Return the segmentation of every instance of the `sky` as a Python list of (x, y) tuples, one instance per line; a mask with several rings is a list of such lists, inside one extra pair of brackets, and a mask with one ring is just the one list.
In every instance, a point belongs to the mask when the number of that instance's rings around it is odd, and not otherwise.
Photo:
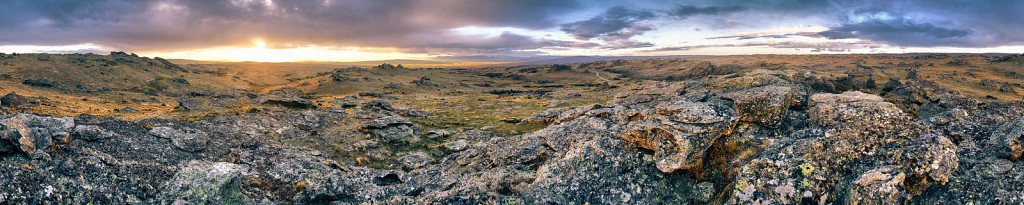
[(0, 7), (0, 53), (106, 53), (120, 51), (173, 59), (280, 62), (297, 61), (357, 61), (399, 59), (454, 61), (514, 61), (559, 56), (619, 56), (886, 53), (946, 52), (951, 53), (1024, 53), (1024, 1), (1016, 0), (632, 0), (249, 0), (5, 0)]

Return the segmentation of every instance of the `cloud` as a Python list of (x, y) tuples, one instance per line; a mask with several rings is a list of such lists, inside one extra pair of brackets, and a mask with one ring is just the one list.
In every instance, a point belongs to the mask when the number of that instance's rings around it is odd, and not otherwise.
[(782, 39), (801, 36), (806, 37), (823, 37), (819, 33), (813, 32), (798, 32), (794, 33), (758, 33), (740, 34), (721, 36), (716, 36), (705, 38), (708, 39), (731, 39), (740, 40), (763, 39)]
[(655, 48), (647, 50), (649, 52), (682, 51), (697, 50), (707, 48), (731, 48), (754, 47), (758, 47), (802, 49), (811, 49), (810, 52), (847, 52), (854, 48), (877, 48), (879, 45), (868, 42), (856, 42), (852, 43), (834, 42), (829, 42), (813, 43), (797, 41), (777, 41), (775, 42), (748, 42), (728, 44), (707, 44), (701, 45), (679, 46)]
[(833, 39), (845, 39), (852, 38), (876, 41), (897, 46), (926, 47), (983, 47), (1017, 45), (1024, 44), (1024, 35), (1018, 35), (1024, 31), (1024, 26), (1014, 25), (1024, 21), (1024, 15), (1019, 8), (1024, 8), (1024, 1), (1006, 0), (978, 1), (959, 1), (943, 0), (939, 1), (917, 0), (896, 0), (892, 1), (872, 0), (863, 0), (854, 2), (845, 2), (838, 5), (845, 14), (838, 19), (839, 23), (828, 30), (818, 34)]
[(59, 0), (42, 1), (28, 0), (13, 0), (0, 7), (0, 44), (66, 45), (70, 44), (93, 43), (126, 50), (183, 50), (216, 46), (250, 46), (252, 38), (261, 38), (276, 47), (295, 47), (307, 45), (412, 48), (438, 46), (459, 47), (479, 45), (483, 48), (506, 46), (521, 48), (543, 46), (544, 41), (523, 39), (521, 35), (507, 35), (467, 39), (452, 33), (451, 29), (469, 25), (488, 27), (512, 27), (528, 29), (544, 29), (557, 26), (557, 15), (578, 10), (581, 5), (574, 0), (534, 0), (500, 1), (451, 0), (435, 1), (401, 0), (389, 1), (365, 0), (212, 1), (204, 0), (101, 0), (93, 1)]
[[(214, 47), (251, 46), (254, 38), (264, 39), (270, 48), (293, 48), (313, 45), (329, 48), (359, 47), (424, 53), (437, 52), (455, 55), (499, 55), (518, 50), (559, 49), (572, 48), (602, 50), (652, 47), (656, 45), (724, 38), (743, 40), (779, 40), (799, 36), (846, 41), (854, 39), (897, 46), (922, 47), (948, 46), (967, 47), (987, 47), (1024, 45), (1024, 11), (1024, 0), (965, 1), (961, 0), (781, 0), (761, 1), (739, 0), (693, 0), (679, 6), (676, 1), (656, 0), (621, 1), (601, 0), (520, 0), (498, 1), (460, 0), (165, 0), (7, 0), (0, 7), (0, 45), (36, 45), (41, 46), (93, 44), (108, 48), (133, 52), (156, 51), (184, 51)], [(829, 25), (829, 31), (810, 33), (766, 34), (762, 32), (797, 24)], [(514, 28), (507, 33), (472, 34), (460, 33), (454, 29), (463, 27)], [(721, 37), (707, 36), (725, 33), (763, 33), (756, 35)], [(675, 39), (684, 36), (692, 39)]]
[(747, 8), (739, 6), (719, 6), (701, 7), (689, 5), (681, 5), (667, 12), (668, 15), (680, 18), (686, 18), (691, 16), (700, 15), (716, 15), (733, 13), (743, 11), (747, 9)]
[(906, 46), (942, 46), (963, 45), (972, 31), (963, 29), (939, 27), (927, 22), (917, 22), (907, 19), (899, 19), (889, 20), (874, 19), (856, 23), (844, 24), (819, 33), (818, 34), (831, 39), (846, 39), (851, 38), (875, 40), (895, 45)]
[(652, 11), (640, 11), (627, 9), (623, 7), (612, 7), (602, 14), (586, 20), (563, 24), (560, 26), (560, 30), (565, 32), (577, 39), (582, 40), (587, 40), (604, 36), (620, 34), (623, 29), (632, 28), (640, 21), (652, 19), (656, 16)]
[(636, 41), (631, 38), (656, 29), (651, 25), (643, 24), (639, 24), (639, 22), (656, 18), (655, 12), (643, 10), (632, 10), (621, 7), (611, 7), (602, 14), (586, 20), (563, 24), (560, 26), (560, 30), (579, 40), (599, 39), (606, 43), (600, 48), (607, 49), (619, 49), (649, 47), (654, 46), (654, 43)]

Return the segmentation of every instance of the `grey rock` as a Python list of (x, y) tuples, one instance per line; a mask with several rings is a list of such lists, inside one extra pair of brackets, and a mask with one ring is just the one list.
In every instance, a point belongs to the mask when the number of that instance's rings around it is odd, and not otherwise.
[(447, 130), (430, 130), (432, 131), (428, 131), (426, 137), (429, 139), (441, 139), (449, 137), (451, 134), (451, 132)]
[(188, 152), (197, 152), (205, 150), (210, 139), (209, 134), (203, 131), (192, 128), (182, 128), (178, 129), (170, 127), (155, 127), (149, 131), (149, 133), (158, 137), (170, 139), (175, 148)]
[(411, 83), (413, 83), (420, 86), (429, 87), (441, 87), (441, 86), (431, 81), (429, 77), (425, 76), (423, 76), (417, 80), (415, 80)]
[(338, 108), (353, 108), (358, 106), (358, 101), (359, 97), (357, 96), (346, 96), (348, 97), (334, 99), (330, 102), (333, 104)]
[(283, 106), (288, 108), (305, 109), (315, 108), (316, 107), (305, 93), (297, 88), (289, 87), (285, 87), (279, 89), (273, 90), (265, 94), (259, 96), (256, 101), (261, 104), (266, 104)]
[(37, 149), (50, 147), (53, 143), (53, 138), (61, 136), (71, 131), (74, 126), (74, 122), (72, 118), (66, 117), (61, 118), (51, 117), (46, 117), (23, 113), (6, 119), (0, 119), (0, 140), (5, 141), (27, 155), (34, 154)]
[(417, 151), (417, 152), (408, 153), (400, 158), (399, 160), (402, 164), (404, 168), (411, 169), (417, 169), (422, 167), (432, 162), (433, 158), (428, 154), (424, 152)]
[(465, 140), (458, 140), (450, 142), (444, 144), (444, 147), (450, 151), (454, 151), (455, 152), (465, 150), (468, 144), (469, 143)]
[(243, 165), (220, 162), (190, 161), (182, 164), (180, 169), (174, 176), (163, 185), (162, 192), (159, 197), (160, 203), (173, 203), (177, 204), (181, 203), (202, 204), (249, 204), (254, 202), (243, 192), (241, 185), (244, 176), (248, 174), (249, 168)]
[[(836, 195), (850, 195), (847, 203), (894, 203), (918, 195), (933, 184), (945, 184), (958, 166), (957, 146), (945, 137), (932, 134), (920, 123), (914, 122), (908, 115), (891, 103), (883, 101), (881, 97), (857, 92), (849, 92), (841, 94), (817, 94), (811, 97), (814, 105), (808, 110), (810, 121), (813, 125), (826, 129), (821, 134), (777, 144), (741, 168), (729, 203), (794, 203), (801, 198), (810, 198), (826, 203), (834, 203), (841, 198)], [(849, 176), (841, 169), (861, 174), (857, 176)], [(902, 183), (913, 180), (914, 184)]]
[(999, 154), (1011, 160), (1018, 160), (1024, 153), (1024, 138), (1024, 119), (1018, 119), (1004, 124), (997, 128), (992, 134), (991, 138), (994, 142), (996, 148), (999, 149)]
[(58, 166), (58, 171), (62, 174), (66, 175), (67, 176), (77, 176), (78, 174), (77, 166), (74, 160), (68, 159), (61, 163), (59, 167)]
[(200, 99), (194, 98), (180, 98), (182, 99), (178, 99), (179, 107), (187, 111), (193, 111), (202, 110), (206, 108), (206, 106), (204, 102)]
[(999, 86), (999, 92), (1006, 93), (1010, 93), (1015, 94), (1019, 93), (1013, 88), (1015, 87), (1007, 83), (1005, 83)]
[(997, 159), (992, 161), (991, 167), (992, 171), (996, 174), (1003, 174), (1008, 172), (1012, 170), (1014, 166), (1013, 162), (1003, 159)]
[(31, 154), (31, 158), (34, 160), (48, 160), (50, 159), (50, 155), (47, 153), (41, 150), (35, 150), (35, 152)]
[(7, 94), (2, 97), (0, 97), (0, 106), (9, 107), (17, 107), (31, 105), (31, 100), (26, 97), (17, 94), (13, 92)]
[(367, 123), (364, 127), (370, 131), (372, 135), (382, 140), (387, 143), (394, 144), (401, 144), (419, 142), (418, 136), (414, 135), (413, 125), (414, 124), (403, 118), (395, 116), (386, 116)]
[(112, 138), (116, 137), (121, 135), (116, 133), (95, 125), (79, 125), (74, 128), (75, 135), (77, 138), (89, 141), (94, 141)]
[(414, 109), (396, 109), (395, 112), (402, 116), (414, 118), (420, 118), (427, 117), (431, 116), (430, 113), (422, 110)]
[(394, 110), (394, 109), (390, 103), (386, 101), (382, 100), (372, 100), (365, 103), (360, 106), (364, 109), (371, 110), (385, 110), (390, 111)]
[(705, 152), (716, 140), (732, 129), (737, 118), (731, 108), (708, 103), (673, 100), (659, 105), (652, 111), (637, 113), (643, 117), (638, 117), (635, 121), (629, 122), (619, 136), (623, 140), (634, 143), (643, 148), (655, 151), (655, 156), (658, 169), (664, 172), (671, 172), (682, 169), (692, 169), (700, 166)]
[(745, 90), (727, 93), (722, 96), (734, 100), (734, 106), (741, 122), (756, 122), (771, 127), (777, 126), (785, 117), (788, 112), (788, 108), (794, 105), (796, 96), (794, 89), (790, 87), (778, 86), (766, 86), (762, 87), (758, 87)]

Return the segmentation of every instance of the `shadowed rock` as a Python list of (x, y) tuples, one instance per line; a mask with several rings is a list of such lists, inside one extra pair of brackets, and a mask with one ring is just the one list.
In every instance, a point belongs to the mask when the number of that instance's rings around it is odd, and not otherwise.
[(991, 137), (998, 150), (1000, 155), (1012, 160), (1016, 160), (1020, 158), (1024, 155), (1024, 130), (1024, 119), (1020, 119), (1005, 123), (995, 130)]
[(23, 96), (17, 94), (13, 92), (7, 94), (2, 97), (0, 97), (0, 106), (11, 107), (17, 107), (29, 105), (31, 104), (31, 101), (27, 98)]
[(316, 107), (301, 90), (291, 87), (285, 87), (275, 90), (271, 91), (258, 97), (256, 101), (261, 104), (266, 104), (282, 106), (291, 108), (302, 109), (307, 109)]

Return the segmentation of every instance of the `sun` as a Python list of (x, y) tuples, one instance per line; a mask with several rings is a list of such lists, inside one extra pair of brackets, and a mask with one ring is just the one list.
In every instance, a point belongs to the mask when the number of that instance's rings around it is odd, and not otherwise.
[(267, 43), (266, 42), (265, 40), (261, 39), (253, 39), (252, 41), (255, 47), (258, 48), (266, 48)]

